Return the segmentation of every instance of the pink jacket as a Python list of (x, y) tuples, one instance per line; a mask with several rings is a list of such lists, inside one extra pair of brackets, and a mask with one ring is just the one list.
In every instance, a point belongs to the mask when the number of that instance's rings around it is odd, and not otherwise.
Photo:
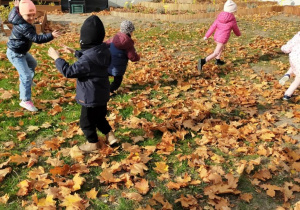
[(291, 65), (292, 71), (292, 72), (298, 76), (300, 76), (300, 58), (300, 32), (298, 32), (295, 36), (284, 45), (281, 48), (281, 50), (285, 53), (289, 53), (289, 60)]
[(206, 33), (205, 37), (209, 38), (215, 30), (214, 39), (215, 41), (221, 43), (225, 44), (228, 42), (231, 32), (232, 29), (236, 36), (240, 36), (241, 34), (236, 21), (235, 17), (232, 13), (226, 12), (221, 12), (218, 16), (217, 18)]

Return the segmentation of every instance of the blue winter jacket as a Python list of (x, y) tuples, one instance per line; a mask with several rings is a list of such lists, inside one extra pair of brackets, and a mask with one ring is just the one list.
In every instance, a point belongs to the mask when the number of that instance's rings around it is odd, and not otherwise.
[(127, 67), (128, 61), (129, 59), (133, 62), (138, 61), (140, 60), (140, 56), (137, 53), (134, 46), (134, 42), (129, 35), (119, 32), (112, 38), (106, 41), (106, 43), (110, 45), (110, 50), (112, 58), (111, 64), (108, 69), (109, 74), (115, 76), (123, 76), (125, 73)]
[(111, 61), (111, 57), (109, 49), (106, 44), (102, 43), (102, 44), (89, 49), (84, 51), (77, 51), (78, 61), (71, 65), (61, 58), (56, 59), (55, 62), (57, 68), (65, 77), (70, 78), (77, 78), (76, 94), (76, 98), (77, 102), (83, 106), (89, 107), (93, 107), (106, 105), (109, 100), (110, 86), (107, 69)]
[(111, 64), (108, 69), (108, 73), (111, 75), (116, 76), (123, 76), (125, 73), (127, 67), (128, 61), (128, 59), (127, 54), (125, 50), (121, 50), (115, 47), (114, 43), (111, 43), (110, 46), (110, 50), (112, 58), (112, 60)]
[(50, 33), (39, 35), (36, 32), (35, 26), (25, 21), (19, 13), (19, 11), (18, 7), (14, 7), (9, 14), (8, 21), (13, 24), (13, 28), (7, 44), (8, 48), (17, 53), (24, 54), (26, 54), (30, 49), (32, 45), (32, 41), (39, 44), (48, 42), (52, 40), (53, 38), (52, 33)]

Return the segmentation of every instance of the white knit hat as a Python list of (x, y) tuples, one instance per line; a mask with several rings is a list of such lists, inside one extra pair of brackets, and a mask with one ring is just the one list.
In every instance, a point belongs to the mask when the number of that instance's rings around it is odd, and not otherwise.
[(227, 0), (225, 4), (224, 5), (224, 11), (227, 12), (232, 13), (236, 11), (237, 11), (237, 7), (236, 3), (235, 3), (231, 0)]
[(121, 24), (120, 29), (121, 32), (127, 34), (128, 34), (132, 33), (135, 29), (135, 28), (132, 22), (128, 20), (124, 20)]

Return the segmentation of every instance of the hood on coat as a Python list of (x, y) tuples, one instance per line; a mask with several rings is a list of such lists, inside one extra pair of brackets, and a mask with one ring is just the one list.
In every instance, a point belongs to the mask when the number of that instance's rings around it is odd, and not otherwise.
[(218, 16), (217, 18), (219, 22), (223, 23), (227, 23), (232, 21), (235, 20), (235, 16), (231, 13), (227, 12), (221, 12)]
[[(103, 43), (100, 45), (98, 45), (92, 48), (82, 51), (82, 56), (84, 56), (87, 58), (85, 59), (93, 58), (89, 60), (96, 65), (102, 64), (100, 65), (106, 67), (108, 67), (109, 66), (111, 62), (110, 53), (107, 45)], [(100, 56), (92, 56), (96, 54)], [(106, 55), (109, 54), (109, 56), (103, 56)]]
[(133, 46), (134, 44), (133, 40), (126, 34), (119, 32), (113, 37), (112, 43), (116, 46), (115, 47), (121, 50), (123, 49), (127, 49)]
[(20, 16), (18, 7), (14, 7), (12, 11), (10, 13), (8, 18), (8, 22), (9, 22), (14, 25), (24, 24), (26, 23), (30, 24), (29, 23), (25, 21), (21, 15)]

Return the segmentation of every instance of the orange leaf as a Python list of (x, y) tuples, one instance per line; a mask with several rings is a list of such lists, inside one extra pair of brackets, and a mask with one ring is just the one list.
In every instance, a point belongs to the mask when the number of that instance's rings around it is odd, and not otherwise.
[(140, 193), (144, 195), (149, 191), (149, 185), (147, 180), (143, 179), (139, 182), (135, 183), (135, 187), (138, 191)]
[(10, 167), (3, 169), (0, 170), (0, 182), (2, 182), (6, 175), (10, 173), (12, 170), (12, 168)]
[(28, 195), (29, 191), (30, 187), (31, 189), (32, 184), (33, 183), (27, 180), (24, 180), (20, 182), (17, 186), (20, 188), (18, 192), (17, 193), (18, 196), (23, 196)]
[(54, 167), (58, 166), (62, 166), (64, 163), (64, 161), (60, 160), (58, 159), (60, 158), (53, 158), (49, 157), (45, 162), (51, 165), (52, 166), (56, 166)]
[(268, 191), (266, 192), (268, 196), (269, 195), (270, 197), (274, 197), (275, 195), (275, 191), (278, 190), (276, 191), (281, 191), (282, 189), (283, 188), (274, 185), (266, 184), (262, 184), (261, 187), (266, 190)]
[(130, 166), (130, 174), (135, 175), (141, 174), (139, 175), (143, 176), (144, 174), (144, 170), (148, 170), (148, 167), (143, 163), (134, 163), (134, 164)]
[(267, 169), (263, 169), (257, 172), (253, 175), (253, 178), (255, 178), (265, 181), (272, 178), (272, 176), (269, 170)]
[(245, 193), (240, 195), (241, 199), (249, 203), (250, 203), (250, 199), (251, 201), (253, 197), (252, 194), (249, 193)]
[(137, 201), (141, 201), (143, 198), (140, 194), (136, 193), (132, 192), (134, 193), (128, 193), (122, 192), (122, 197), (123, 197)]
[(21, 141), (25, 140), (26, 138), (27, 133), (23, 132), (18, 132), (17, 135), (18, 140)]
[(54, 175), (55, 177), (55, 175), (59, 175), (64, 176), (68, 174), (70, 168), (69, 165), (65, 164), (67, 165), (65, 165), (62, 167), (56, 167), (52, 169), (50, 169), (50, 173)]
[(18, 163), (16, 164), (18, 165), (22, 163), (28, 162), (28, 157), (24, 157), (17, 154), (15, 155), (10, 157), (10, 162)]
[(191, 208), (197, 206), (198, 206), (198, 202), (196, 198), (193, 196), (188, 194), (186, 198), (184, 195), (181, 195), (181, 197), (179, 199), (175, 200), (175, 204), (176, 203), (180, 201), (182, 206), (182, 207), (187, 208)]
[(292, 168), (299, 172), (300, 172), (300, 162), (294, 162), (291, 166)]

